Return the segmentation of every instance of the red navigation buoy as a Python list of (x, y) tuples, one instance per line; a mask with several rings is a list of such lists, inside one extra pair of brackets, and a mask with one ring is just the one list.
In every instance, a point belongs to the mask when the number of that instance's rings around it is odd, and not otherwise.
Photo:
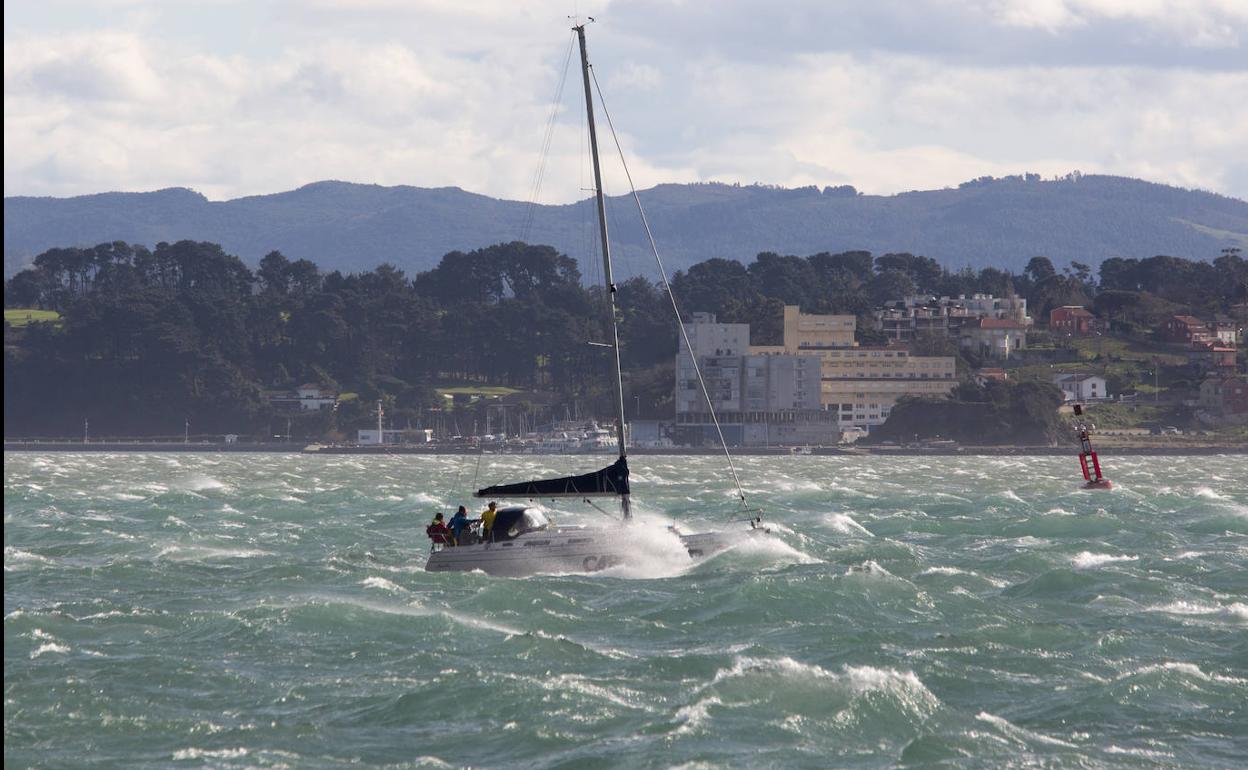
[[(1096, 489), (1112, 490), (1112, 482), (1103, 476), (1097, 455), (1091, 445), (1088, 427), (1080, 423), (1078, 428), (1081, 445), (1081, 452), (1079, 456), (1082, 471), (1085, 481), (1084, 488), (1089, 490)], [(1073, 410), (1076, 416), (1082, 416), (1082, 405), (1076, 403)]]

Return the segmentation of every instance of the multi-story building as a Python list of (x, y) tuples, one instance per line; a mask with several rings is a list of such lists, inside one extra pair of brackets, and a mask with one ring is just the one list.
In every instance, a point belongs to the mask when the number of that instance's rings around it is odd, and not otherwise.
[(1214, 336), (1209, 332), (1208, 324), (1200, 319), (1189, 315), (1176, 315), (1163, 322), (1159, 330), (1161, 338), (1168, 342), (1186, 345), (1201, 344), (1209, 341)]
[(1085, 336), (1093, 334), (1097, 329), (1096, 318), (1092, 313), (1082, 306), (1062, 306), (1050, 310), (1049, 330), (1056, 334), (1067, 334), (1073, 336)]
[(1243, 330), (1240, 325), (1232, 318), (1218, 314), (1208, 326), (1210, 332), (1222, 345), (1234, 347), (1238, 344), (1239, 338)]
[(887, 303), (875, 312), (876, 325), (892, 342), (905, 342), (927, 335), (958, 337), (964, 324), (978, 318), (987, 318), (1012, 321), (1029, 327), (1033, 321), (1027, 314), (1025, 298), (1013, 296), (998, 297), (988, 294), (975, 294), (970, 297), (961, 294), (958, 298), (915, 295)]
[(1011, 295), (1006, 297), (995, 297), (990, 294), (976, 294), (968, 298), (960, 295), (959, 300), (971, 317), (980, 318), (992, 318), (1000, 320), (1011, 320), (1024, 325), (1031, 325), (1032, 319), (1027, 315), (1026, 298)]
[(945, 396), (957, 385), (955, 359), (950, 356), (913, 356), (904, 348), (885, 347), (835, 351), (827, 351), (822, 360), (822, 400), (825, 408), (837, 413), (843, 427), (860, 427), (869, 429), (886, 421), (894, 405), (902, 396)]
[[(803, 315), (797, 306), (785, 306), (784, 341), (779, 345), (749, 347), (749, 355), (736, 355), (738, 341), (749, 337), (748, 331), (714, 327), (742, 326), (715, 324), (713, 316), (698, 313), (694, 320), (709, 327), (689, 334), (690, 342), (698, 353), (717, 414), (745, 415), (737, 421), (746, 426), (752, 420), (802, 420), (868, 429), (885, 421), (898, 399), (904, 396), (946, 396), (956, 385), (955, 359), (950, 356), (912, 356), (905, 347), (856, 347), (853, 339), (856, 323), (855, 316)], [(682, 347), (677, 363), (676, 423), (701, 424), (705, 407), (692, 367), (692, 358)], [(823, 410), (823, 417), (810, 416), (810, 410)], [(759, 383), (751, 396), (750, 383)], [(766, 382), (766, 396), (761, 395)]]
[[(691, 314), (691, 322), (683, 324), (686, 336), (694, 352), (699, 356), (720, 355), (738, 355), (749, 352), (750, 334), (749, 324), (735, 323), (719, 323), (714, 313), (698, 313)], [(680, 342), (681, 352), (687, 352), (683, 337)]]
[(1220, 344), (1216, 339), (1201, 343), (1194, 343), (1187, 353), (1188, 363), (1201, 375), (1213, 373), (1221, 375), (1234, 375), (1236, 364), (1236, 347)]
[(1248, 376), (1222, 376), (1216, 375), (1210, 377), (1201, 383), (1200, 390), (1199, 406), (1203, 414), (1197, 414), (1201, 420), (1211, 424), (1227, 423), (1236, 424), (1248, 424)]
[(969, 349), (982, 356), (999, 359), (1008, 359), (1012, 352), (1026, 349), (1027, 325), (1013, 320), (989, 318), (970, 319), (961, 329), (960, 336), (961, 347)]
[(855, 346), (856, 317), (852, 315), (818, 315), (801, 313), (799, 307), (786, 305), (783, 312), (783, 343), (777, 346), (752, 346), (751, 351), (758, 353), (797, 353), (846, 348)]
[[(718, 324), (712, 314), (695, 314), (692, 322), (685, 325), (692, 351), (682, 341), (676, 364), (676, 424), (672, 434), (677, 443), (698, 444), (715, 442), (714, 426), (693, 365), (695, 354), (713, 408), (728, 443), (735, 445), (796, 444), (835, 444), (840, 440), (839, 420), (822, 409), (820, 398), (820, 362), (817, 357), (779, 351), (753, 352), (748, 347), (749, 327), (745, 324)], [(821, 336), (828, 330), (812, 325), (806, 328)], [(814, 341), (828, 338), (816, 335)]]

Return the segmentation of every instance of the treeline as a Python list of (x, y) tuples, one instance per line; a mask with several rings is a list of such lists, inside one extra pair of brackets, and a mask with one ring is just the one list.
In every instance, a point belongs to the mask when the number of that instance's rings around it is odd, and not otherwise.
[(865, 443), (893, 442), (906, 443), (912, 440), (939, 438), (970, 445), (1047, 445), (1062, 437), (1057, 408), (1063, 401), (1062, 391), (1054, 384), (1032, 381), (1010, 382), (990, 381), (982, 386), (970, 381), (960, 383), (949, 399), (903, 398), (895, 405), (886, 423), (875, 429)]
[[(5, 306), (56, 310), (61, 321), (6, 331), (5, 428), (6, 435), (76, 435), (87, 416), (96, 435), (176, 434), (190, 418), (193, 432), (268, 434), (281, 416), (270, 407), (266, 391), (315, 381), (354, 395), (335, 413), (306, 415), (294, 426), (295, 435), (318, 436), (367, 424), (373, 400), (383, 399), (394, 424), (418, 424), (425, 409), (446, 406), (433, 389), (444, 384), (481, 384), (549, 392), (589, 413), (610, 414), (605, 388), (610, 361), (603, 349), (586, 343), (606, 340), (603, 289), (584, 286), (575, 261), (549, 247), (516, 242), (445, 255), (436, 268), (410, 278), (388, 264), (364, 273), (322, 272), (316, 264), (270, 252), (254, 270), (215, 244), (186, 241), (149, 248), (120, 242), (47, 251), (5, 284)], [(1021, 276), (994, 269), (949, 271), (928, 257), (855, 251), (802, 257), (763, 253), (748, 265), (725, 259), (709, 259), (673, 276), (673, 287), (683, 311), (712, 311), (723, 321), (751, 323), (756, 343), (779, 342), (783, 304), (800, 304), (807, 312), (857, 314), (861, 343), (882, 342), (870, 328), (871, 313), (879, 304), (910, 294), (1023, 293), (1036, 314), (1058, 304), (1102, 303), (1127, 320), (1155, 306), (1224, 307), (1248, 294), (1248, 270), (1238, 253), (1226, 253), (1211, 264), (1166, 258), (1106, 261), (1098, 286), (1086, 265), (1075, 263), (1059, 273), (1046, 258), (1034, 258)], [(636, 277), (619, 285), (617, 297), (628, 404), (650, 418), (671, 416), (672, 366), (677, 334), (669, 303), (656, 283)]]

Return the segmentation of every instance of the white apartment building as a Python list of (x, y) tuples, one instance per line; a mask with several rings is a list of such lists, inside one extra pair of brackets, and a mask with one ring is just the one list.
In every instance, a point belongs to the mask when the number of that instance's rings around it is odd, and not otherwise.
[[(743, 341), (748, 343), (750, 329), (744, 324), (717, 324), (711, 314), (695, 314), (694, 323), (686, 325), (717, 413), (743, 425), (795, 419), (795, 413), (803, 420), (866, 429), (884, 423), (898, 399), (904, 396), (945, 396), (957, 385), (954, 357), (911, 356), (905, 348), (860, 348), (854, 342), (855, 316), (805, 315), (795, 306), (785, 306), (784, 344), (771, 346), (749, 346), (745, 355), (737, 354)], [(683, 347), (677, 358), (676, 423), (704, 420), (705, 406), (692, 365), (692, 357)], [(817, 418), (809, 413), (821, 411), (826, 414)]]

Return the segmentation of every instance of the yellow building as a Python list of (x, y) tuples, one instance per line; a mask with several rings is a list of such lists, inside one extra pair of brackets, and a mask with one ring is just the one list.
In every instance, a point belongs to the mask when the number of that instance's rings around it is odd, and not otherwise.
[(779, 346), (750, 346), (751, 354), (793, 353), (819, 356), (821, 360), (821, 403), (824, 409), (837, 412), (841, 427), (857, 426), (866, 427), (884, 423), (897, 400), (903, 396), (946, 396), (957, 384), (955, 358), (950, 356), (911, 356), (905, 347), (867, 348), (857, 347), (854, 338), (856, 319), (853, 315), (805, 315), (795, 305), (784, 308), (784, 344)]
[(801, 313), (799, 306), (785, 305), (784, 310), (784, 343), (778, 346), (752, 346), (750, 351), (758, 354), (781, 353), (798, 353), (832, 348), (857, 347), (855, 339), (856, 317), (852, 315), (817, 315)]
[(907, 350), (900, 348), (859, 348), (823, 352), (821, 398), (825, 409), (837, 411), (842, 425), (865, 427), (884, 423), (898, 399), (904, 396), (946, 396), (957, 385), (955, 358), (950, 356), (911, 356)]

